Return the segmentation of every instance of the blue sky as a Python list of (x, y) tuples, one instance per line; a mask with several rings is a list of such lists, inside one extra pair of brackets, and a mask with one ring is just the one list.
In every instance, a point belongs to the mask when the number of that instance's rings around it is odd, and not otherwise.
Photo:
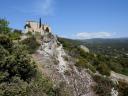
[(14, 28), (23, 29), (24, 24), (26, 20), (38, 20), (41, 16), (43, 22), (48, 24), (52, 27), (52, 31), (56, 34), (63, 37), (74, 38), (80, 39), (99, 38), (111, 38), (128, 37), (128, 0), (0, 0), (0, 17), (5, 17), (6, 19), (10, 21), (10, 26)]

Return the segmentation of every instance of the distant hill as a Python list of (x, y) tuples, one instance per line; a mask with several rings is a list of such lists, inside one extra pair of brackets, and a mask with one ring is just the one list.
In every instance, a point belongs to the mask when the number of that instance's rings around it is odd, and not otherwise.
[(94, 52), (94, 49), (101, 47), (106, 49), (107, 48), (111, 48), (119, 50), (124, 50), (128, 52), (128, 38), (114, 38), (108, 39), (98, 38), (92, 39), (78, 40), (76, 39), (72, 40), (74, 39), (60, 38), (63, 39), (65, 41), (67, 41), (77, 45), (85, 45), (91, 49), (89, 50), (93, 50)]
[(121, 51), (122, 50), (124, 52), (128, 53), (128, 38), (114, 38), (112, 39), (91, 39), (81, 40), (82, 43), (85, 44), (91, 49), (96, 52), (96, 50), (101, 49), (105, 50), (106, 49), (111, 49)]
[(102, 43), (100, 44), (105, 43), (124, 43), (128, 42), (128, 38), (112, 38), (108, 39), (100, 38), (93, 38), (95, 39), (91, 39), (79, 40), (83, 42), (94, 43)]
[[(99, 54), (108, 58), (115, 62), (116, 62), (117, 65), (115, 66), (119, 65), (117, 66), (122, 66), (124, 68), (126, 68), (120, 73), (126, 74), (124, 75), (128, 75), (128, 38), (119, 38), (103, 39), (99, 38), (95, 39), (77, 40), (68, 39), (64, 38), (60, 38), (61, 40), (61, 41), (70, 43), (76, 46), (83, 45), (84, 45), (89, 48), (90, 52), (95, 54)], [(120, 68), (122, 68), (120, 67), (118, 67)]]

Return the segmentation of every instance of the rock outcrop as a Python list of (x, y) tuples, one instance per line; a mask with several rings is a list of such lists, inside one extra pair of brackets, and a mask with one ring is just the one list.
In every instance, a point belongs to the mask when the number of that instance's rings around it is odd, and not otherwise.
[(80, 48), (86, 52), (89, 53), (89, 49), (85, 46), (84, 45), (80, 45)]
[(40, 47), (34, 55), (33, 53), (33, 57), (38, 64), (39, 69), (41, 69), (42, 74), (44, 74), (51, 79), (54, 83), (56, 88), (59, 88), (59, 90), (63, 90), (63, 92), (59, 94), (62, 94), (62, 96), (96, 96), (92, 89), (92, 85), (95, 84), (95, 83), (92, 78), (90, 74), (89, 74), (87, 69), (83, 69), (79, 70), (78, 69), (74, 64), (75, 64), (74, 59), (67, 54), (63, 48), (62, 43), (61, 45), (59, 41), (58, 43), (57, 37), (51, 33), (47, 32), (46, 31), (42, 37), (41, 35), (41, 45)]

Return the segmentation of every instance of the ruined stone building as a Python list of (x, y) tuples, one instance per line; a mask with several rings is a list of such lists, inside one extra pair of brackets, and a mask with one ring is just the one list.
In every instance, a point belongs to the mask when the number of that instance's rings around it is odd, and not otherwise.
[(24, 28), (25, 29), (25, 33), (32, 32), (32, 34), (36, 34), (34, 33), (38, 32), (42, 34), (45, 32), (51, 32), (51, 30), (50, 26), (46, 25), (48, 24), (43, 24), (42, 25), (41, 20), (40, 18), (39, 22), (35, 21), (26, 21)]

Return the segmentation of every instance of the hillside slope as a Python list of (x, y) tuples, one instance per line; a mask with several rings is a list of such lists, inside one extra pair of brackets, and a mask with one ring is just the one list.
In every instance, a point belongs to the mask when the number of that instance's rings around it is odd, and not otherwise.
[(54, 82), (56, 88), (58, 88), (60, 96), (96, 96), (96, 95), (93, 90), (92, 87), (95, 83), (93, 79), (90, 74), (89, 74), (87, 69), (78, 70), (78, 68), (73, 64), (75, 64), (75, 60), (67, 54), (63, 48), (62, 44), (57, 40), (56, 36), (52, 35), (54, 34), (48, 33), (47, 32), (42, 36), (41, 37), (41, 45), (40, 47), (35, 54), (33, 54), (34, 61), (35, 60), (38, 64), (38, 65), (42, 71), (43, 75), (44, 74)]

